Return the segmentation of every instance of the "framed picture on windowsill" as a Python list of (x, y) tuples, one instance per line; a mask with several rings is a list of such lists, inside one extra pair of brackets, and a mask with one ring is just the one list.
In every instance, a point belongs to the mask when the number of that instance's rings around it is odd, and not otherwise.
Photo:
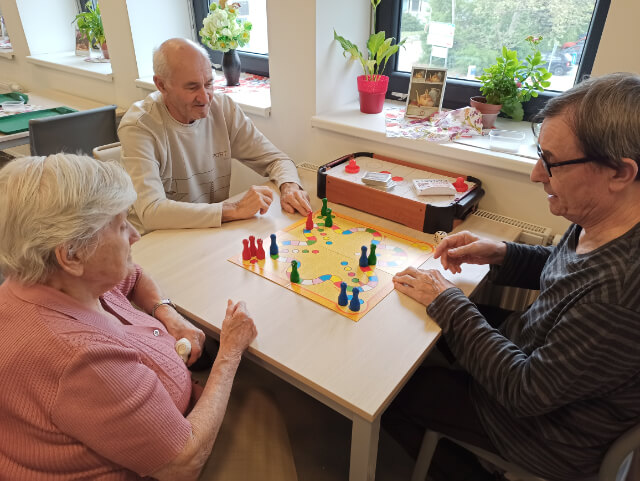
[(405, 115), (411, 117), (425, 118), (441, 110), (445, 87), (447, 74), (447, 69), (441, 68), (434, 68), (422, 65), (412, 65)]

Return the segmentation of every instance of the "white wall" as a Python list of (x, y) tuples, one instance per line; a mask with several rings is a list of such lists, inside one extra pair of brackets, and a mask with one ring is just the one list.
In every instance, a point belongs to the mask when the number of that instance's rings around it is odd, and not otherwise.
[[(297, 161), (320, 165), (346, 153), (357, 151), (371, 151), (399, 158), (466, 173), (482, 180), (487, 192), (481, 203), (482, 208), (535, 223), (550, 226), (558, 233), (565, 229), (567, 222), (549, 215), (545, 195), (540, 187), (530, 183), (527, 175), (510, 173), (492, 167), (430, 157), (402, 148), (394, 148), (312, 128), (309, 121), (313, 115), (329, 110), (357, 98), (355, 77), (359, 74), (359, 66), (346, 63), (339, 46), (333, 40), (333, 29), (363, 48), (369, 31), (368, 0), (268, 0), (267, 5), (272, 103), (272, 116), (267, 119), (256, 117), (254, 122), (275, 144)], [(113, 82), (104, 82), (43, 68), (23, 61), (29, 50), (23, 31), (17, 27), (25, 5), (35, 9), (46, 3), (33, 0), (0, 0), (0, 8), (6, 18), (16, 56), (13, 60), (0, 58), (0, 81), (15, 80), (30, 89), (53, 88), (124, 107), (144, 96), (144, 92), (134, 86), (135, 79), (148, 69), (151, 55), (149, 47), (184, 30), (186, 20), (184, 6), (187, 0), (110, 0), (101, 5), (112, 60)], [(595, 75), (621, 70), (640, 72), (640, 56), (635, 42), (628, 39), (628, 33), (635, 31), (634, 19), (640, 18), (640, 3), (636, 0), (612, 0), (611, 6), (594, 67)], [(138, 8), (143, 4), (149, 6), (160, 18), (130, 29), (129, 17), (138, 25), (144, 16)], [(168, 26), (172, 17), (179, 21)]]
[[(51, 53), (75, 50), (75, 27), (73, 22), (77, 13), (77, 8), (75, 0), (17, 0), (16, 2), (20, 15), (21, 23), (26, 35), (31, 55), (36, 55), (44, 53)], [(55, 35), (47, 35), (51, 30), (55, 25)]]
[(640, 52), (636, 35), (640, 16), (640, 2), (636, 0), (612, 0), (606, 23), (592, 71), (595, 76), (618, 71), (635, 72), (640, 72)]

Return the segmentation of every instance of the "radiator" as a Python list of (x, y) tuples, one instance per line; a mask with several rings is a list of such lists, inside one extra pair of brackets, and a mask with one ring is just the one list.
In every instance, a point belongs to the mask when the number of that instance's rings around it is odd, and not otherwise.
[[(539, 291), (495, 285), (486, 278), (485, 278), (474, 291), (470, 298), (477, 304), (484, 304), (496, 306), (513, 311), (526, 309), (538, 296)], [(472, 215), (515, 226), (522, 230), (517, 240), (519, 242), (531, 245), (548, 245), (554, 242), (555, 239), (550, 228), (541, 226), (482, 210), (476, 210)]]

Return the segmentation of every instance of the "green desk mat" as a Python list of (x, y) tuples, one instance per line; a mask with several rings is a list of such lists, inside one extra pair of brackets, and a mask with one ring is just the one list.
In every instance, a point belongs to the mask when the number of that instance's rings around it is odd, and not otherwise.
[(27, 95), (23, 93), (15, 92), (10, 92), (12, 93), (0, 94), (0, 103), (7, 101), (23, 100), (27, 104), (29, 100)]
[(67, 107), (63, 106), (56, 108), (41, 110), (6, 116), (0, 118), (0, 132), (6, 134), (10, 134), (27, 131), (29, 127), (29, 120), (33, 119), (61, 115), (78, 111)]

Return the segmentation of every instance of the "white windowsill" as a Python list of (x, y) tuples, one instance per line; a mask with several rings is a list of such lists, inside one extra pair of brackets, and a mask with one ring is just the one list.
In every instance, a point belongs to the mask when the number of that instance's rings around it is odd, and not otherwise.
[[(360, 112), (358, 102), (353, 102), (338, 110), (317, 115), (311, 118), (311, 125), (317, 128), (417, 151), (493, 167), (498, 169), (521, 173), (529, 175), (537, 160), (533, 133), (529, 122), (519, 122), (507, 119), (497, 119), (496, 128), (500, 129), (521, 131), (525, 132), (525, 139), (521, 144), (520, 153), (525, 155), (516, 155), (497, 151), (489, 149), (489, 136), (467, 138), (454, 142), (440, 143), (396, 137), (386, 137), (384, 113), (376, 114), (364, 114)], [(386, 101), (391, 105), (404, 105), (403, 102)]]
[[(226, 94), (239, 105), (245, 113), (266, 118), (270, 117), (271, 109), (271, 99), (269, 90), (265, 90), (258, 92), (244, 92), (240, 91)], [(144, 77), (135, 80), (136, 86), (147, 91), (151, 92), (156, 90), (152, 77)], [(216, 72), (216, 78), (222, 73)]]
[(13, 59), (14, 55), (14, 54), (13, 50), (6, 49), (0, 49), (0, 58), (11, 59)]
[(61, 52), (57, 53), (35, 55), (26, 57), (28, 61), (42, 67), (67, 72), (100, 80), (107, 82), (112, 82), (113, 78), (111, 64), (109, 63), (92, 63), (84, 61), (84, 57), (76, 56), (74, 52)]

